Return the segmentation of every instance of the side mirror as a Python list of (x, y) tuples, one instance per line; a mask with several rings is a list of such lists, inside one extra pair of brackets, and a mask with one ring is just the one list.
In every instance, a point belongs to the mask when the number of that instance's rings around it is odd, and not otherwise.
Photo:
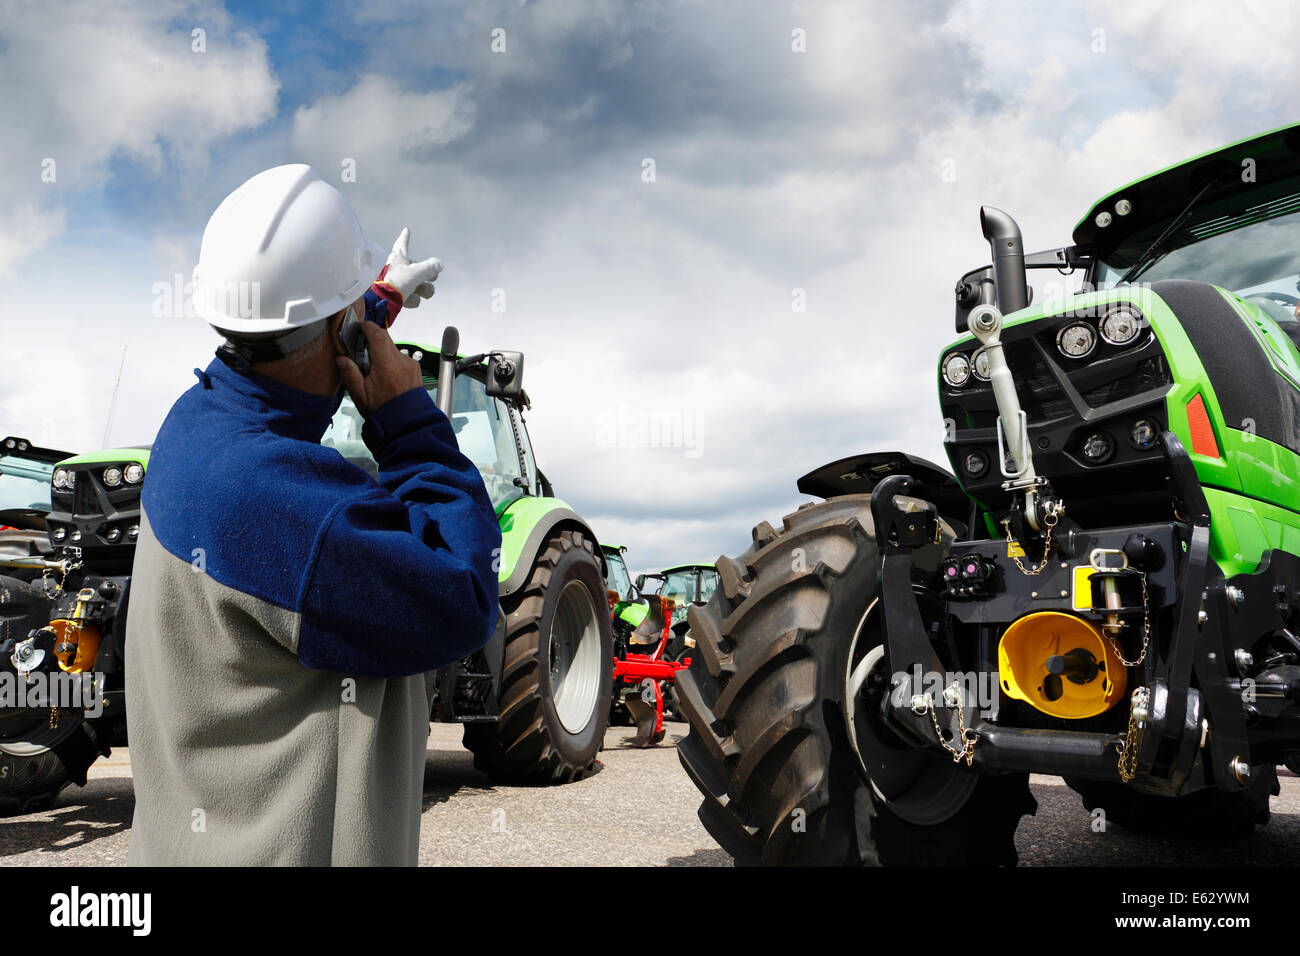
[(492, 352), (488, 357), (488, 371), (486, 385), (487, 395), (508, 401), (523, 402), (523, 368), (524, 356), (522, 352), (512, 351)]
[(646, 575), (643, 573), (637, 575), (634, 583), (637, 590), (639, 592), (643, 591), (645, 586)]

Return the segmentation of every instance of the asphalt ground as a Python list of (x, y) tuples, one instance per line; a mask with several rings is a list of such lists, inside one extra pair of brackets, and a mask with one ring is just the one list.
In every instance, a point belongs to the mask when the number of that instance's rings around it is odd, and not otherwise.
[[(730, 866), (732, 860), (713, 842), (696, 818), (699, 796), (678, 762), (674, 744), (685, 734), (686, 724), (670, 723), (668, 738), (659, 747), (643, 750), (628, 746), (632, 728), (610, 728), (600, 772), (584, 780), (558, 788), (494, 786), (473, 768), (471, 755), (460, 746), (460, 726), (434, 724), (426, 761), (420, 864), (428, 866)], [(1300, 779), (1280, 768), (1281, 795), (1272, 799), (1272, 821), (1244, 841), (1175, 840), (1139, 834), (1112, 823), (1099, 833), (1077, 795), (1055, 778), (1034, 776), (1030, 782), (1039, 805), (1037, 815), (1022, 822), (1016, 838), (1022, 865), (1215, 867), (1253, 865), (1290, 865), (1300, 860)], [(0, 866), (122, 866), (126, 861), (133, 807), (129, 751), (121, 748), (92, 767), (86, 787), (69, 787), (49, 811), (0, 820)]]

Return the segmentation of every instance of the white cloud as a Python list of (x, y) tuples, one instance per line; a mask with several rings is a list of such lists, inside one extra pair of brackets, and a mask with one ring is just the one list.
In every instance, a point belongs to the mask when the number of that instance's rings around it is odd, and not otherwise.
[[(309, 161), (349, 196), (369, 234), (383, 244), (409, 224), (415, 255), (439, 254), (446, 264), (436, 299), (399, 320), (398, 337), (435, 344), (445, 323), (458, 324), (465, 348), (524, 348), (538, 459), (561, 495), (595, 522), (598, 533), (628, 545), (633, 566), (650, 567), (742, 549), (754, 522), (778, 519), (799, 500), (794, 480), (823, 462), (861, 451), (895, 447), (943, 462), (934, 361), (953, 334), (951, 286), (961, 272), (989, 261), (976, 219), (980, 204), (998, 205), (1018, 217), (1031, 250), (1067, 243), (1075, 221), (1110, 188), (1207, 148), (1290, 120), (1300, 46), (1298, 16), (1282, 4), (1249, 4), (1235, 17), (1206, 2), (1166, 6), (1130, 1), (1064, 8), (972, 0), (949, 4), (619, 4), (606, 0), (587, 4), (478, 4), (425, 17), (420, 4), (371, 14), (358, 28), (384, 67), (283, 116), (275, 137), (252, 144), (238, 132), (267, 119), (276, 95), (263, 44), (212, 13), (207, 56), (222, 49), (239, 82), (179, 69), (190, 47), (180, 19), (132, 12), (94, 41), (73, 29), (29, 41), (108, 70), (107, 89), (123, 89), (122, 117), (94, 117), (95, 144), (81, 145), (80, 102), (65, 89), (41, 89), (9, 126), (91, 160), (79, 187), (103, 178), (109, 156), (197, 163), (216, 146), (230, 186), (275, 162)], [(67, 297), (79, 325), (53, 331), (100, 343), (67, 366), (32, 332), (0, 410), (14, 421), (41, 421), (40, 397), (71, 368), (60, 419), (77, 442), (97, 443), (122, 341), (131, 342), (114, 441), (145, 440), (214, 341), (203, 326), (167, 320), (140, 323), (152, 281), (189, 270), (209, 205), (132, 245), (100, 240), (94, 299)], [(0, 266), (63, 229), (47, 194), (11, 183), (33, 160), (0, 157), (0, 204), (30, 210), (0, 241)], [(601, 432), (617, 410), (687, 428), (696, 447), (651, 447), (632, 424)], [(139, 88), (113, 70), (151, 72), (159, 55), (174, 65), (160, 74), (184, 93)], [(23, 275), (44, 287), (59, 280), (59, 266), (35, 260)], [(91, 204), (84, 190), (66, 199), (70, 231)], [(7, 316), (28, 300), (12, 282), (0, 295)], [(490, 53), (490, 28), (507, 28), (509, 53)], [(790, 51), (792, 28), (807, 30), (807, 54)], [(18, 69), (5, 33), (0, 75)], [(345, 157), (356, 159), (356, 183), (339, 181)], [(641, 181), (643, 158), (656, 159), (657, 182)], [(807, 312), (791, 311), (793, 289), (805, 290)], [(491, 311), (493, 290), (505, 289), (507, 312)], [(1105, 51), (1093, 52), (1095, 29), (1105, 30)]]
[[(109, 164), (120, 156), (158, 175), (166, 161), (202, 168), (211, 144), (236, 132), (257, 126), (273, 116), (278, 85), (271, 73), (264, 42), (248, 32), (234, 29), (219, 2), (126, 3), (109, 5), (85, 0), (60, 5), (56, 14), (45, 4), (21, 4), (0, 22), (0, 87), (11, 92), (0, 104), (0, 126), (5, 130), (6, 146), (0, 158), (0, 217), (23, 225), (37, 218), (41, 228), (26, 227), (19, 240), (0, 243), (0, 277), (7, 275), (65, 229), (65, 211), (111, 181)], [(206, 52), (193, 52), (191, 29), (205, 29)]]

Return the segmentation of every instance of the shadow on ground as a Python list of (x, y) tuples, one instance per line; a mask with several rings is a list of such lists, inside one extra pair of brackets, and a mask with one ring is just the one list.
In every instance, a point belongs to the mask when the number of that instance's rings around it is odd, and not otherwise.
[(1147, 833), (1110, 822), (1102, 831), (1095, 830), (1093, 816), (1084, 808), (1078, 796), (1062, 784), (1038, 779), (1032, 784), (1040, 806), (1036, 816), (1023, 818), (1015, 839), (1022, 865), (1227, 867), (1246, 866), (1291, 866), (1300, 856), (1300, 815), (1291, 811), (1292, 804), (1275, 798), (1269, 824), (1257, 827), (1247, 839), (1223, 839), (1192, 831), (1174, 835)]
[(689, 856), (669, 857), (663, 865), (670, 867), (705, 867), (734, 866), (734, 861), (723, 849), (700, 849)]
[(494, 788), (488, 776), (474, 768), (472, 754), (466, 750), (431, 750), (426, 753), (424, 776), (422, 810), (448, 801), (462, 791), (479, 792), (490, 792)]
[(0, 858), (31, 852), (57, 854), (81, 848), (129, 829), (134, 811), (135, 802), (131, 779), (124, 777), (91, 779), (85, 787), (70, 787), (64, 790), (53, 808), (41, 812), (0, 819)]

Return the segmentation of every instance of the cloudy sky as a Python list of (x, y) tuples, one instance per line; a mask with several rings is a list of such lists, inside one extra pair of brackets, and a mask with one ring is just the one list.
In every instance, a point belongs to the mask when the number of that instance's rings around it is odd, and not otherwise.
[[(895, 448), (943, 460), (933, 360), (952, 335), (951, 287), (961, 273), (988, 261), (976, 218), (982, 202), (1015, 214), (1032, 249), (1063, 245), (1086, 208), (1110, 188), (1205, 149), (1295, 120), (1294, 91), (1300, 84), (1300, 14), (1290, 2), (1010, 3), (993, 0), (753, 3), (698, 0), (320, 3), (198, 2), (5, 2), (0, 8), (0, 223), (0, 431), (76, 451), (148, 441), (218, 341), (182, 301), (208, 214), (240, 182), (270, 165), (307, 161), (351, 199), (367, 232), (385, 247), (408, 225), (414, 254), (445, 260), (436, 300), (400, 317), (397, 337), (436, 343), (445, 324), (457, 324), (465, 347), (526, 350), (531, 430), (543, 471), (602, 538), (626, 544), (635, 569), (741, 551), (755, 522), (777, 519), (801, 501), (794, 480), (821, 463), (860, 451)], [(110, 428), (108, 407), (120, 366), (123, 378)]]

